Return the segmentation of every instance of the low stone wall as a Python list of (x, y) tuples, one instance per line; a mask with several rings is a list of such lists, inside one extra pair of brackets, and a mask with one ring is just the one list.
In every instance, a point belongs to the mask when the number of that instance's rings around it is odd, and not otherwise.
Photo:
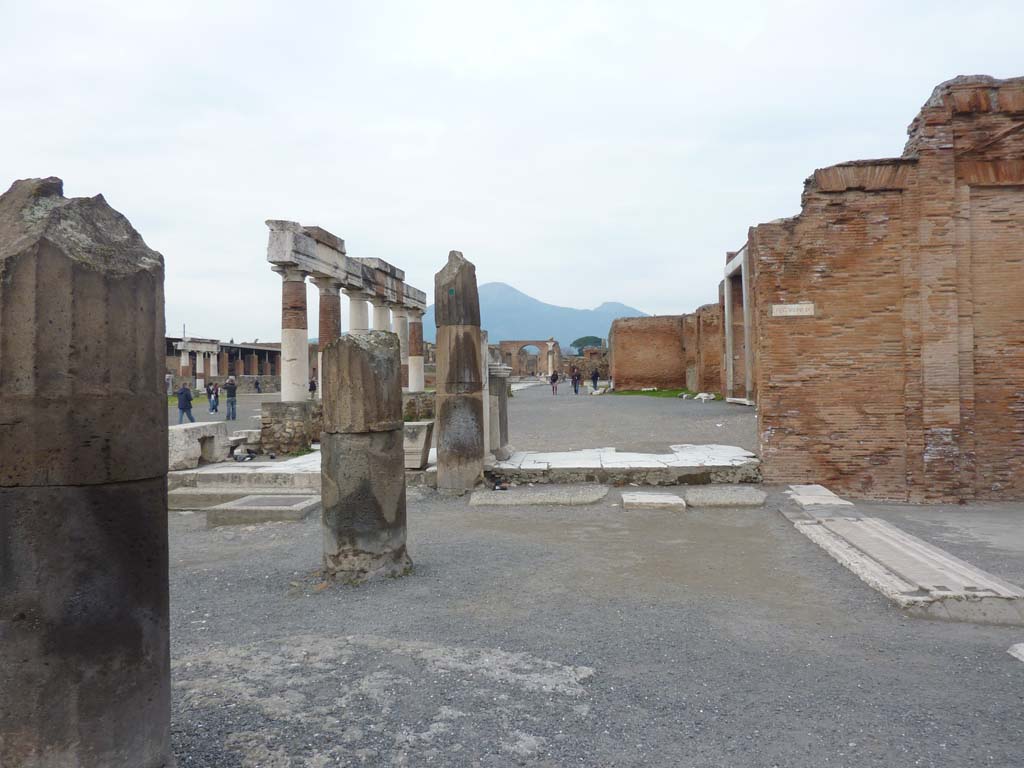
[(435, 419), (435, 402), (436, 398), (434, 392), (419, 392), (415, 393), (403, 393), (403, 418), (405, 422), (416, 421), (426, 421)]
[(194, 423), (170, 426), (168, 430), (168, 469), (173, 470), (196, 468), (201, 463), (213, 463), (225, 461), (229, 458), (230, 444), (228, 433), (228, 423), (223, 421), (216, 422)]
[[(261, 393), (272, 393), (280, 391), (280, 376), (267, 375), (253, 376), (248, 375), (242, 376), (235, 375), (238, 394), (251, 394), (256, 393), (256, 382), (259, 381)], [(179, 375), (174, 375), (172, 381), (172, 392), (180, 388), (183, 383), (188, 383), (190, 387), (195, 387), (197, 380), (190, 377), (183, 377)], [(224, 374), (204, 379), (204, 383), (217, 383), (223, 386), (228, 377)], [(222, 401), (224, 396), (222, 392)]]
[(264, 453), (289, 454), (310, 449), (313, 442), (319, 442), (322, 429), (322, 404), (318, 401), (299, 401), (297, 402), (266, 402), (262, 404), (261, 421), (261, 448)]

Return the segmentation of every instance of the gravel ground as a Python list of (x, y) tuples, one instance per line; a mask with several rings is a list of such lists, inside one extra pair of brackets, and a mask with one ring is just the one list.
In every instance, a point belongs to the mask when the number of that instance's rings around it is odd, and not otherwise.
[(548, 385), (540, 385), (518, 391), (509, 402), (509, 437), (511, 445), (518, 450), (558, 451), (615, 446), (619, 451), (667, 452), (669, 445), (686, 443), (735, 445), (757, 453), (756, 415), (753, 408), (719, 402), (702, 403), (691, 400), (634, 396), (573, 394), (571, 385), (559, 384), (559, 395), (553, 396)]
[(321, 542), (318, 521), (206, 531), (200, 514), (170, 516), (174, 745), (179, 767), (243, 766), (321, 768), (340, 765), (813, 767), (832, 766), (1020, 766), (1024, 733), (1024, 666), (1004, 651), (1024, 638), (1024, 630), (907, 619), (799, 534), (770, 506), (763, 509), (625, 513), (615, 489), (602, 502), (586, 507), (469, 508), (467, 499), (445, 499), (417, 487), (409, 495), (410, 549), (416, 566), (411, 576), (358, 587), (322, 586), (316, 576)]

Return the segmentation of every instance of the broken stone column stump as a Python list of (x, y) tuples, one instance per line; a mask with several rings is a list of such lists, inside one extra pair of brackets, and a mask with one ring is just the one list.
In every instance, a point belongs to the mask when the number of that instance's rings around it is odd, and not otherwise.
[(436, 417), (438, 434), (437, 443), (437, 487), (440, 492), (459, 493), (471, 490), (482, 477), (485, 452), (483, 387), (481, 353), (482, 345), (478, 291), (474, 266), (457, 251), (451, 251), (446, 266), (435, 275), (435, 316), (437, 327), (437, 382)]
[(0, 199), (0, 765), (24, 768), (162, 768), (170, 762), (169, 608), (166, 475), (168, 442), (164, 372), (163, 259), (103, 197), (65, 199), (59, 178), (19, 180)]
[(322, 518), (325, 574), (349, 583), (359, 583), (378, 577), (407, 575), (413, 565), (406, 551), (406, 508), (404, 426), (402, 416), (401, 370), (398, 335), (374, 330), (363, 335), (347, 335), (327, 345), (323, 353), (323, 432), (321, 438)]

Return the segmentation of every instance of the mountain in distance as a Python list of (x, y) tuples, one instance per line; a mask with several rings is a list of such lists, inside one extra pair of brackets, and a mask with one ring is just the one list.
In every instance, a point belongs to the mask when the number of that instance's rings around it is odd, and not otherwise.
[[(558, 341), (564, 353), (568, 355), (571, 342), (581, 337), (591, 335), (606, 339), (612, 320), (622, 317), (646, 316), (646, 313), (618, 302), (606, 302), (591, 310), (576, 309), (549, 304), (531, 297), (505, 283), (491, 282), (478, 286), (481, 311), (482, 328), (488, 332), (489, 343), (495, 344), (503, 340), (545, 340), (552, 337)], [(434, 343), (436, 336), (434, 307), (430, 304), (423, 318), (424, 339)]]

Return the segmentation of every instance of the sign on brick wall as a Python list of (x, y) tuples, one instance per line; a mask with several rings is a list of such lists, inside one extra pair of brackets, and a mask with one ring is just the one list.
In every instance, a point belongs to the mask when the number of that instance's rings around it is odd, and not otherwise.
[(779, 317), (814, 316), (815, 312), (815, 307), (814, 303), (806, 302), (808, 303), (782, 304), (772, 304), (772, 317)]

